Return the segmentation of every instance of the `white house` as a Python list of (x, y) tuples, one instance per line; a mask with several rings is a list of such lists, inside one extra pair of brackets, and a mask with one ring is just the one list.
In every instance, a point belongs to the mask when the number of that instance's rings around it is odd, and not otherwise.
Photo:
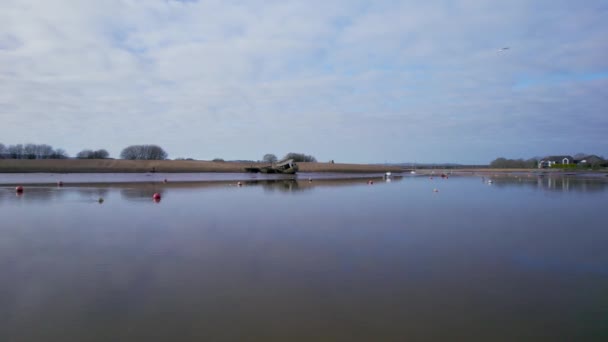
[(563, 156), (549, 156), (544, 158), (540, 160), (538, 164), (538, 168), (548, 168), (552, 167), (557, 164), (558, 165), (564, 165), (573, 164), (575, 159), (571, 156), (565, 155), (561, 155)]

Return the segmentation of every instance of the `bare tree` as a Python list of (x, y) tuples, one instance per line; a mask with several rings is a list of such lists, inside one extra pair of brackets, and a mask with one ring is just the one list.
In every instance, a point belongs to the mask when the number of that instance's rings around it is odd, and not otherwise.
[(129, 146), (125, 148), (124, 148), (119, 156), (123, 159), (133, 160), (137, 159), (141, 159), (140, 157), (139, 150), (139, 146)]
[(109, 158), (109, 154), (107, 150), (103, 149), (98, 149), (100, 150), (94, 151), (95, 160), (96, 159), (104, 159)]
[(316, 158), (315, 157), (311, 155), (307, 155), (303, 153), (295, 153), (291, 152), (291, 153), (286, 154), (283, 159), (284, 160), (288, 159), (292, 159), (296, 162), (317, 162)]
[(132, 145), (123, 149), (120, 155), (121, 159), (138, 160), (162, 160), (166, 159), (168, 155), (162, 148), (156, 145)]
[(7, 149), (8, 154), (10, 159), (22, 159), (23, 153), (23, 146), (22, 144), (18, 144), (16, 145), (10, 145)]
[(35, 159), (50, 159), (51, 157), (54, 153), (55, 152), (52, 146), (44, 144), (40, 144), (42, 145), (35, 145), (34, 152), (35, 150)]
[(276, 156), (277, 155), (271, 154), (265, 154), (263, 157), (263, 161), (269, 163), (276, 163), (278, 160)]
[(52, 146), (45, 144), (29, 144), (22, 145), (24, 144), (11, 145), (7, 146), (0, 144), (0, 159), (44, 159), (67, 158), (67, 154), (63, 149), (54, 150)]
[(53, 159), (65, 159), (69, 158), (69, 157), (66, 151), (60, 148), (57, 148), (52, 154), (50, 158)]
[(76, 158), (81, 159), (89, 159), (90, 157), (93, 153), (93, 151), (88, 149), (86, 149), (77, 153)]
[(491, 162), (490, 165), (491, 168), (536, 168), (538, 165), (538, 160), (534, 158), (526, 159), (528, 160), (520, 159), (507, 159), (503, 157), (499, 157)]
[(96, 150), (95, 151), (88, 149), (87, 149), (80, 151), (76, 156), (77, 158), (82, 159), (105, 159), (109, 157), (109, 153), (104, 149)]
[(25, 159), (37, 159), (36, 152), (36, 146), (33, 144), (25, 144), (23, 147), (22, 154), (22, 158)]

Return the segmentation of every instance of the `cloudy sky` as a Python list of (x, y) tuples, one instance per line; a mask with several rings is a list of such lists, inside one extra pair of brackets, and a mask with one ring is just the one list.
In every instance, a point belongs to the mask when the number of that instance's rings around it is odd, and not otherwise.
[(46, 143), (65, 149), (72, 155), (85, 148), (106, 148), (115, 158), (126, 145), (152, 143), (163, 146), (171, 158), (186, 157), (201, 159), (260, 159), (266, 153), (302, 152), (316, 156), (320, 161), (353, 162), (443, 162), (486, 163), (499, 156), (510, 158), (586, 152), (608, 155), (608, 3), (604, 0), (413, 1), (313, 0), (215, 1), (137, 0), (0, 0), (0, 143)]

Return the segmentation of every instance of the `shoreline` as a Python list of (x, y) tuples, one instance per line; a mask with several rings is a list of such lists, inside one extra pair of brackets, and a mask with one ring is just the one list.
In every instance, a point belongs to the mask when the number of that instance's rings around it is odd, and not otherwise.
[[(2, 159), (0, 163), (0, 174), (5, 173), (246, 173), (245, 168), (266, 166), (270, 163), (226, 162), (172, 160), (139, 160), (97, 159), (41, 160), (28, 160)], [(398, 166), (393, 166), (369, 164), (320, 163), (302, 162), (298, 164), (300, 172), (361, 173), (407, 172), (411, 170)]]
[(460, 175), (480, 175), (505, 174), (520, 174), (543, 175), (568, 175), (591, 174), (603, 174), (608, 175), (608, 170), (578, 170), (556, 169), (502, 169), (480, 168), (475, 168), (471, 169), (420, 169), (414, 170), (419, 174), (427, 175), (432, 174), (439, 175), (443, 174)]
[[(9, 159), (0, 159), (0, 174), (53, 173), (61, 174), (74, 173), (97, 173), (101, 174), (120, 173), (246, 173), (245, 168), (267, 166), (269, 163), (255, 162), (223, 162), (176, 160), (131, 160), (109, 159), (25, 160)], [(419, 175), (439, 174), (464, 175), (519, 174), (523, 173), (530, 174), (558, 175), (595, 174), (608, 174), (608, 169), (594, 170), (538, 169), (518, 169), (466, 168), (413, 168), (401, 166), (374, 164), (326, 163), (302, 162), (298, 164), (300, 173), (342, 173), (346, 174), (383, 173), (387, 172), (398, 173), (408, 173), (413, 170)]]

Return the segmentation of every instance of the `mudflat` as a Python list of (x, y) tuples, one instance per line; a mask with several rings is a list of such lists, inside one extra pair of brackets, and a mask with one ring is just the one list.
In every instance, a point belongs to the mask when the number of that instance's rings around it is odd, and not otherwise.
[[(246, 167), (257, 167), (269, 165), (266, 163), (230, 162), (196, 161), (182, 160), (137, 160), (103, 159), (30, 160), (2, 159), (0, 163), (0, 173), (31, 173), (38, 172), (61, 173), (128, 173), (155, 172), (178, 173), (205, 172), (244, 172)], [(298, 163), (301, 172), (324, 172), (357, 173), (396, 172), (404, 171), (403, 167), (382, 165), (364, 164), (324, 163)]]

